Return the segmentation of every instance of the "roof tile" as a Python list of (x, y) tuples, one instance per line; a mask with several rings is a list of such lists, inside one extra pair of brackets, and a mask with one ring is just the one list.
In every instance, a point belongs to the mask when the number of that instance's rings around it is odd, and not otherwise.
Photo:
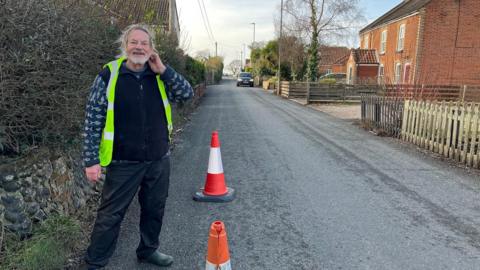
[(354, 49), (352, 51), (354, 59), (357, 64), (377, 64), (379, 63), (375, 49)]
[(348, 61), (348, 56), (350, 55), (350, 51), (351, 50), (346, 47), (339, 47), (321, 46), (319, 50), (319, 56), (320, 60), (319, 64), (320, 66), (325, 65), (330, 65), (337, 64), (338, 60), (342, 59), (346, 56)]
[(385, 24), (389, 22), (400, 18), (405, 17), (418, 11), (432, 0), (405, 0), (399, 4), (389, 11), (368, 25), (364, 28), (360, 30), (360, 34), (361, 33), (374, 29)]

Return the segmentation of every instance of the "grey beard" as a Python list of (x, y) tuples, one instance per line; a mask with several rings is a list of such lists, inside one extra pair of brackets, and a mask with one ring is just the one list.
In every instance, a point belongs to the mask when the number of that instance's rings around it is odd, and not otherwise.
[(148, 58), (144, 57), (146, 58), (143, 58), (131, 57), (130, 60), (133, 64), (140, 64), (144, 65), (148, 60)]

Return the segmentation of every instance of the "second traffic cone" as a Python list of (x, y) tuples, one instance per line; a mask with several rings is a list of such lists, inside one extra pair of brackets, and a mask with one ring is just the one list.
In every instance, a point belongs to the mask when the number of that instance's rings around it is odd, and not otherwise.
[(204, 188), (194, 194), (193, 199), (197, 201), (210, 202), (228, 202), (234, 200), (234, 189), (227, 187), (225, 181), (221, 156), (220, 147), (220, 142), (218, 136), (218, 132), (214, 131), (212, 134), (209, 162), (207, 175)]
[(230, 256), (229, 252), (227, 236), (224, 223), (220, 221), (216, 221), (211, 224), (210, 229), (208, 242), (208, 246), (206, 260), (206, 270), (231, 270)]

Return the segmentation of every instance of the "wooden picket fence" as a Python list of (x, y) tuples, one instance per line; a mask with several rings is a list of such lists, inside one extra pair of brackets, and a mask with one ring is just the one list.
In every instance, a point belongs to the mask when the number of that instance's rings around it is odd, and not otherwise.
[(440, 102), (436, 102), (405, 100), (403, 121), (401, 138), (404, 140), (413, 143), (419, 146), (442, 155), (447, 158), (453, 159), (472, 167), (479, 168), (480, 142), (480, 103), (473, 103), (451, 102), (446, 101)]
[(307, 94), (307, 91), (306, 86), (304, 87), (295, 82), (285, 81), (281, 81), (280, 86), (281, 86), (280, 91), (281, 89), (281, 96), (287, 98), (306, 98)]
[(362, 95), (361, 100), (361, 116), (362, 122), (365, 126), (375, 130), (380, 133), (395, 137), (399, 137), (401, 133), (403, 114), (404, 101), (402, 98), (394, 97), (388, 97), (373, 95)]

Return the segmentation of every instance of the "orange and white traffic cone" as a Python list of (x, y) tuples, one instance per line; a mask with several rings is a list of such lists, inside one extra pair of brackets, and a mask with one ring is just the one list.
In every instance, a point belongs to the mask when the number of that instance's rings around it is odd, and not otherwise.
[(224, 223), (220, 221), (216, 221), (211, 224), (208, 242), (208, 246), (206, 260), (206, 270), (231, 270), (230, 256), (229, 252), (227, 236)]
[(206, 180), (204, 188), (197, 192), (193, 195), (193, 199), (197, 201), (208, 202), (228, 202), (234, 200), (234, 189), (227, 187), (225, 181), (221, 156), (220, 146), (220, 142), (218, 136), (218, 132), (214, 131), (212, 135), (210, 152), (208, 170)]

